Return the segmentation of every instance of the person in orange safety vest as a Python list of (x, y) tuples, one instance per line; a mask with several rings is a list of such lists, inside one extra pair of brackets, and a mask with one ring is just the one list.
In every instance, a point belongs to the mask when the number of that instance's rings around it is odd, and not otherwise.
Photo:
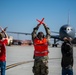
[(50, 29), (46, 26), (47, 25), (43, 23), (44, 28), (46, 32), (46, 37), (42, 31), (40, 33), (39, 31), (37, 35), (37, 32), (40, 26), (40, 24), (37, 25), (33, 30), (32, 35), (32, 39), (34, 47), (34, 55), (33, 59), (34, 57), (34, 62), (33, 71), (34, 75), (48, 75), (49, 71), (48, 70), (48, 53), (49, 53), (48, 49), (48, 45), (50, 45)]

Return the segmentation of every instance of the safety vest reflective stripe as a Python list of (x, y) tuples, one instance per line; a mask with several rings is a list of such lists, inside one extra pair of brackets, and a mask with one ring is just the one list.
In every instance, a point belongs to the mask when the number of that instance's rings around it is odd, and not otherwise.
[(41, 44), (36, 44), (35, 42), (34, 46), (37, 45), (42, 45), (40, 46), (44, 45), (42, 46), (47, 45), (47, 43)]
[(47, 50), (45, 51), (40, 52), (38, 51), (34, 51), (34, 53), (41, 53), (50, 52)]

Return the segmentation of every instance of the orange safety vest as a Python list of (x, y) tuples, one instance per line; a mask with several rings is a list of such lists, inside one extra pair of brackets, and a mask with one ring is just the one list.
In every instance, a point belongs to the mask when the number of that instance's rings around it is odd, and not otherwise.
[(35, 51), (34, 49), (34, 55), (37, 56), (47, 56), (48, 54), (48, 45), (47, 40), (48, 39), (44, 38), (41, 40), (40, 41), (37, 37), (35, 40), (34, 38), (34, 47)]

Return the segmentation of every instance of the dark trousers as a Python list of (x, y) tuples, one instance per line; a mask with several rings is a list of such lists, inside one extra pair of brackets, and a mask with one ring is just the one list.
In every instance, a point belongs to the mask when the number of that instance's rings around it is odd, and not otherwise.
[(2, 61), (4, 62), (0, 61), (0, 66), (1, 72), (0, 70), (0, 75), (5, 75), (6, 65), (6, 61)]
[(72, 69), (68, 69), (64, 68), (66, 69), (62, 68), (62, 75), (73, 75), (73, 69), (71, 68)]

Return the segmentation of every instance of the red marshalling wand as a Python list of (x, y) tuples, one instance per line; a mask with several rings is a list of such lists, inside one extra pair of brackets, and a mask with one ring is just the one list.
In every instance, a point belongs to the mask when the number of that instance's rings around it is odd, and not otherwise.
[(42, 20), (35, 19), (39, 22), (40, 25), (44, 23), (43, 21), (44, 19), (43, 17)]

